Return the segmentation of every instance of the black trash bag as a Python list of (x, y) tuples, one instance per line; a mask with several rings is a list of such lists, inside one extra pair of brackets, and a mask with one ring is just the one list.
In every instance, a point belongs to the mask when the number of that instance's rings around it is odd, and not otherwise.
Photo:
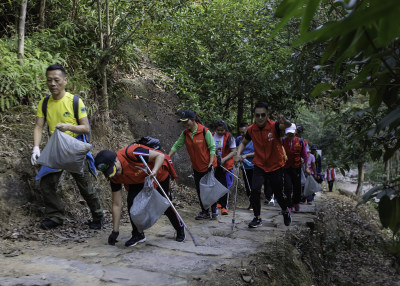
[(200, 198), (204, 208), (207, 209), (215, 203), (223, 196), (229, 192), (229, 189), (228, 189), (216, 179), (213, 170), (205, 175), (200, 179)]
[(50, 137), (49, 141), (41, 153), (37, 163), (54, 169), (62, 169), (73, 173), (84, 174), (84, 166), (86, 155), (92, 148), (92, 144), (85, 143), (63, 132), (56, 129)]
[(170, 205), (167, 199), (164, 197), (155, 189), (150, 176), (145, 178), (144, 187), (134, 199), (132, 206), (130, 210), (130, 215), (132, 220), (139, 232), (142, 232), (146, 229), (150, 228), (160, 217), (168, 208)]
[(146, 137), (142, 137), (134, 142), (135, 144), (139, 144), (144, 145), (148, 147), (155, 149), (153, 150), (158, 150), (161, 148), (161, 144), (159, 139), (148, 136), (144, 136)]

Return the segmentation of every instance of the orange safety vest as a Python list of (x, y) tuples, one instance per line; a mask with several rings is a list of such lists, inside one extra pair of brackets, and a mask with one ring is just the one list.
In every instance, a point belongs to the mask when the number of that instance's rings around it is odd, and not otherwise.
[(281, 168), (284, 166), (283, 150), (281, 140), (279, 135), (276, 130), (275, 126), (275, 122), (268, 119), (266, 124), (261, 130), (255, 122), (248, 128), (248, 132), (253, 142), (254, 147), (255, 151), (255, 155), (253, 160), (253, 164), (262, 169), (266, 172), (272, 172)]
[(325, 177), (327, 181), (334, 181), (335, 179), (335, 173), (334, 168), (331, 168), (326, 170), (326, 174)]
[(301, 166), (301, 157), (302, 147), (303, 149), (302, 143), (298, 137), (294, 137), (292, 141), (290, 139), (286, 137), (283, 142), (283, 145), (285, 149), (287, 156), (288, 160), (286, 162), (284, 167), (287, 168), (300, 168)]
[[(223, 145), (222, 154), (222, 158), (226, 157), (231, 151), (231, 148), (227, 147), (228, 146), (227, 143), (230, 134), (229, 132), (225, 132), (223, 139)], [(233, 169), (234, 165), (234, 158), (232, 157), (227, 161), (225, 162), (224, 167), (229, 170)], [(213, 137), (215, 133), (214, 131), (213, 135)], [(229, 144), (230, 146), (230, 143)]]
[[(148, 175), (142, 170), (135, 167), (139, 167), (146, 170), (146, 166), (141, 162), (137, 162), (132, 159), (134, 156), (132, 153), (139, 147), (151, 150), (153, 149), (144, 145), (136, 144), (132, 144), (122, 149), (117, 152), (118, 161), (120, 161), (123, 171), (121, 175), (118, 175), (111, 178), (111, 182), (118, 184), (123, 184), (127, 185), (134, 184), (143, 184), (145, 179)], [(164, 181), (169, 175), (167, 164), (164, 159), (164, 163), (157, 173), (156, 179), (160, 182)], [(151, 169), (154, 167), (154, 163), (148, 163), (149, 168)]]
[[(185, 138), (185, 144), (190, 157), (193, 169), (198, 172), (205, 172), (208, 170), (208, 166), (210, 162), (210, 152), (207, 143), (205, 139), (205, 134), (209, 129), (198, 123), (198, 128), (196, 134), (191, 138), (191, 132), (187, 129), (183, 131)], [(214, 157), (213, 166), (216, 167), (217, 165), (217, 161)]]

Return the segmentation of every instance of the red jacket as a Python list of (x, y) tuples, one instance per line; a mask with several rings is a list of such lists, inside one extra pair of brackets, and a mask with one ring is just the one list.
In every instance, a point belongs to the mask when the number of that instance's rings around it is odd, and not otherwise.
[(282, 145), (280, 137), (275, 127), (275, 121), (268, 120), (266, 125), (261, 130), (256, 123), (252, 124), (248, 129), (248, 133), (252, 139), (255, 151), (255, 155), (253, 160), (253, 164), (262, 169), (266, 172), (272, 172), (278, 170), (284, 166), (284, 162)]
[[(132, 144), (127, 147), (123, 148), (117, 152), (117, 157), (121, 164), (123, 172), (122, 174), (111, 178), (112, 183), (129, 185), (132, 184), (143, 184), (145, 179), (148, 175), (142, 170), (136, 167), (146, 169), (146, 166), (141, 162), (132, 161), (135, 156), (131, 155), (136, 148), (141, 147), (146, 149), (153, 150), (152, 148), (143, 145), (137, 144)], [(160, 182), (164, 181), (169, 175), (169, 170), (167, 166), (168, 164), (165, 159), (163, 164), (157, 173), (156, 179)], [(148, 163), (149, 168), (151, 169), (154, 167), (154, 163)]]
[[(227, 143), (230, 134), (229, 132), (225, 132), (223, 139), (223, 145), (222, 154), (222, 158), (226, 157), (231, 152), (231, 148), (229, 147), (231, 143), (231, 142)], [(234, 158), (232, 157), (224, 163), (224, 167), (229, 170), (233, 169), (234, 165)], [(213, 136), (215, 133), (214, 131)]]
[[(208, 170), (208, 166), (210, 162), (210, 152), (207, 143), (205, 139), (205, 133), (209, 130), (198, 122), (198, 128), (196, 134), (191, 138), (191, 132), (187, 129), (183, 132), (185, 136), (185, 144), (190, 157), (193, 169), (198, 172), (205, 172)], [(215, 168), (217, 165), (217, 160), (214, 159), (213, 164)]]
[(293, 140), (290, 139), (286, 137), (283, 144), (288, 159), (285, 164), (284, 168), (300, 168), (301, 166), (301, 157), (302, 147), (303, 149), (302, 143), (298, 137), (294, 137)]

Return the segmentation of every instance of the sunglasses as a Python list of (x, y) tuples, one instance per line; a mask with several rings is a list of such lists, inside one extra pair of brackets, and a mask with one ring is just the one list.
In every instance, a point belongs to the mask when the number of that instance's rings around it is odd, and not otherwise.
[(261, 118), (259, 117), (263, 118), (266, 117), (266, 113), (260, 113), (262, 114), (256, 113), (255, 116), (257, 118)]

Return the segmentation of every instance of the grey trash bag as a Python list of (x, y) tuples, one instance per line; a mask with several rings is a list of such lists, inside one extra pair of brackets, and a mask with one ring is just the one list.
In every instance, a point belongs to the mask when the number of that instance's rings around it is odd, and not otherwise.
[(219, 182), (215, 177), (214, 172), (209, 172), (200, 179), (200, 198), (204, 208), (207, 209), (211, 206), (218, 201), (219, 197), (220, 198), (229, 192), (229, 189), (228, 189)]
[(302, 167), (301, 169), (301, 185), (304, 186), (306, 182), (306, 178), (305, 173)]
[(63, 132), (56, 129), (50, 138), (47, 144), (41, 153), (37, 163), (54, 169), (62, 169), (70, 172), (75, 173), (83, 174), (84, 170), (84, 166), (86, 155), (90, 150), (93, 146), (91, 144), (85, 143)]
[(170, 205), (167, 199), (164, 197), (154, 188), (151, 177), (150, 176), (145, 178), (144, 187), (134, 199), (133, 203), (130, 209), (130, 216), (134, 224), (140, 233), (146, 229), (150, 228), (160, 217), (168, 208)]
[(304, 189), (304, 196), (306, 197), (313, 194), (314, 193), (321, 191), (322, 191), (323, 188), (319, 185), (313, 177), (312, 175), (309, 175), (306, 180), (305, 186)]

